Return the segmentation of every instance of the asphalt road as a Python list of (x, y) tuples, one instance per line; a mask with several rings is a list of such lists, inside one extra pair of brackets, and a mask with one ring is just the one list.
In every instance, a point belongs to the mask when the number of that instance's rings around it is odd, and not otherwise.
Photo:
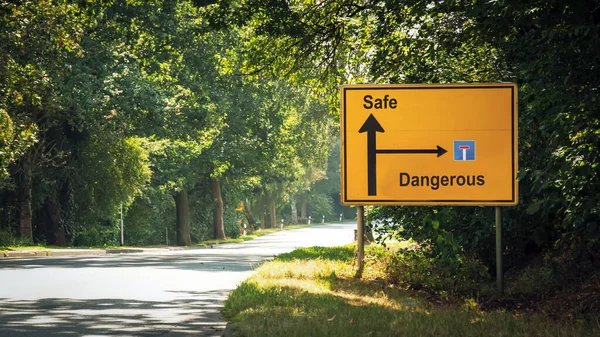
[(222, 245), (215, 248), (179, 251), (157, 254), (132, 254), (95, 256), (16, 258), (0, 259), (0, 336), (216, 336), (222, 336), (226, 324), (219, 312), (229, 291), (252, 273), (253, 267), (276, 255), (299, 247), (343, 245), (352, 242), (355, 224), (334, 224), (291, 231), (284, 231), (239, 244)]

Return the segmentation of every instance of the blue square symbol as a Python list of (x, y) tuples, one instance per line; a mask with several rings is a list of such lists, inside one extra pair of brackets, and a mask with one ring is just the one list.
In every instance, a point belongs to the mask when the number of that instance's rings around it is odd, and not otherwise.
[(470, 141), (462, 140), (454, 140), (454, 161), (475, 161), (475, 141), (469, 140)]

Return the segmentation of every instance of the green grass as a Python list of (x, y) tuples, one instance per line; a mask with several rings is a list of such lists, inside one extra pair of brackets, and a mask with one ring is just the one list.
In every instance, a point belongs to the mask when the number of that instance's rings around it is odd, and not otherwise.
[[(241, 236), (237, 238), (229, 238), (221, 240), (208, 240), (192, 245), (202, 247), (221, 244), (236, 243), (247, 241), (266, 235), (275, 233), (281, 231), (299, 229), (315, 226), (322, 225), (322, 223), (315, 223), (309, 225), (305, 224), (301, 225), (292, 225), (286, 226), (282, 229), (278, 228), (273, 228), (261, 229), (245, 236)], [(34, 245), (28, 244), (26, 245), (20, 245), (0, 246), (0, 253), (4, 251), (15, 251), (20, 250), (37, 251), (41, 251), (55, 249), (87, 249), (85, 248), (94, 249), (143, 248), (142, 247), (130, 246), (106, 246), (72, 247), (62, 246), (40, 245)], [(166, 245), (154, 245), (148, 247), (155, 248), (166, 248)]]
[[(587, 326), (557, 323), (542, 315), (516, 315), (499, 311), (483, 312), (472, 299), (460, 305), (435, 304), (422, 298), (419, 294), (388, 285), (378, 278), (380, 271), (373, 268), (373, 264), (367, 264), (363, 279), (354, 279), (353, 246), (329, 248), (316, 247), (297, 250), (291, 253), (279, 255), (274, 261), (263, 264), (257, 271), (256, 275), (244, 282), (230, 294), (223, 310), (224, 316), (235, 323), (235, 335), (243, 336), (440, 336), (598, 336), (600, 328)], [(382, 247), (368, 247), (368, 253), (376, 253)]]
[(238, 243), (251, 240), (262, 236), (275, 233), (281, 231), (300, 229), (320, 225), (323, 223), (309, 224), (297, 225), (290, 225), (286, 226), (282, 229), (278, 228), (270, 228), (260, 229), (249, 234), (245, 236), (241, 236), (237, 238), (230, 238), (219, 240), (210, 240), (202, 241), (194, 246), (206, 246), (222, 244), (234, 243)]
[(23, 250), (32, 251), (41, 251), (57, 249), (67, 250), (70, 249), (116, 249), (121, 248), (125, 249), (132, 248), (138, 248), (140, 247), (128, 246), (93, 246), (79, 247), (69, 246), (37, 245), (29, 245), (27, 246), (1, 246), (0, 251), (19, 251)]

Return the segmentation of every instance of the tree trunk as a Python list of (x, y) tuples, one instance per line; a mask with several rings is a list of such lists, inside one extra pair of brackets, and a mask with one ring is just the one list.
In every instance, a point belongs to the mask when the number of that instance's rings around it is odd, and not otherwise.
[(246, 202), (244, 202), (243, 205), (243, 211), (248, 222), (249, 226), (252, 230), (256, 229), (256, 222)]
[(295, 197), (292, 197), (291, 200), (291, 224), (298, 224), (298, 218), (296, 201)]
[(53, 198), (48, 198), (44, 206), (44, 218), (42, 222), (44, 228), (46, 239), (46, 243), (51, 245), (55, 245), (62, 246), (66, 245), (66, 241), (64, 235), (64, 231), (62, 232), (62, 237), (59, 237), (61, 234), (59, 231), (61, 214), (59, 206), (57, 201)]
[(272, 201), (270, 204), (270, 216), (271, 228), (277, 228), (276, 211), (275, 207), (275, 203)]
[(183, 189), (183, 190), (174, 195), (176, 206), (177, 237), (177, 246), (186, 246), (191, 245), (190, 224), (189, 203), (187, 190)]
[(261, 229), (265, 229), (266, 215), (266, 211), (263, 210), (261, 220)]
[(211, 192), (213, 200), (213, 219), (214, 239), (224, 239), (225, 237), (224, 229), (223, 210), (223, 203), (219, 181), (216, 179), (212, 179), (210, 184), (211, 186)]
[(31, 201), (32, 199), (32, 171), (31, 154), (27, 154), (24, 158), (22, 169), (21, 185), (19, 189), (20, 211), (20, 222), (19, 231), (21, 239), (27, 239), (33, 242), (32, 213)]
[(307, 217), (307, 198), (305, 195), (302, 199), (301, 206), (301, 217), (302, 219), (306, 219)]

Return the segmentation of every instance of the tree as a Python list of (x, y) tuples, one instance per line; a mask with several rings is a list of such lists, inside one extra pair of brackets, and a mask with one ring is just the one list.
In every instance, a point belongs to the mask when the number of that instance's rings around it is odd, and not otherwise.
[[(32, 141), (18, 147), (25, 150), (16, 163), (18, 175), (18, 192), (20, 220), (19, 231), (22, 238), (33, 240), (32, 217), (32, 185), (34, 177), (44, 166), (57, 163), (62, 155), (52, 141), (45, 139), (46, 132), (70, 119), (63, 106), (59, 93), (58, 86), (68, 68), (67, 59), (71, 56), (81, 56), (80, 38), (87, 23), (87, 18), (77, 5), (62, 1), (53, 2), (42, 1), (40, 2), (26, 2), (19, 5), (7, 3), (1, 5), (0, 10), (2, 57), (0, 69), (0, 87), (2, 91), (0, 102), (0, 110), (7, 112), (10, 119), (17, 126), (18, 134)], [(4, 122), (10, 123), (5, 117)]]
[[(293, 135), (289, 141), (290, 145), (293, 149), (293, 153), (288, 157), (292, 159), (293, 167), (289, 181), (286, 185), (286, 199), (290, 203), (291, 215), (291, 222), (294, 224), (298, 223), (296, 202), (299, 196), (304, 196), (303, 201), (311, 190), (316, 182), (324, 179), (327, 168), (327, 158), (332, 146), (337, 140), (332, 132), (334, 128), (332, 119), (328, 114), (328, 106), (320, 102), (319, 97), (312, 97), (309, 92), (297, 96), (305, 99), (297, 101), (296, 114), (295, 118), (296, 122), (290, 134)], [(303, 202), (301, 209), (306, 213), (306, 202)]]

